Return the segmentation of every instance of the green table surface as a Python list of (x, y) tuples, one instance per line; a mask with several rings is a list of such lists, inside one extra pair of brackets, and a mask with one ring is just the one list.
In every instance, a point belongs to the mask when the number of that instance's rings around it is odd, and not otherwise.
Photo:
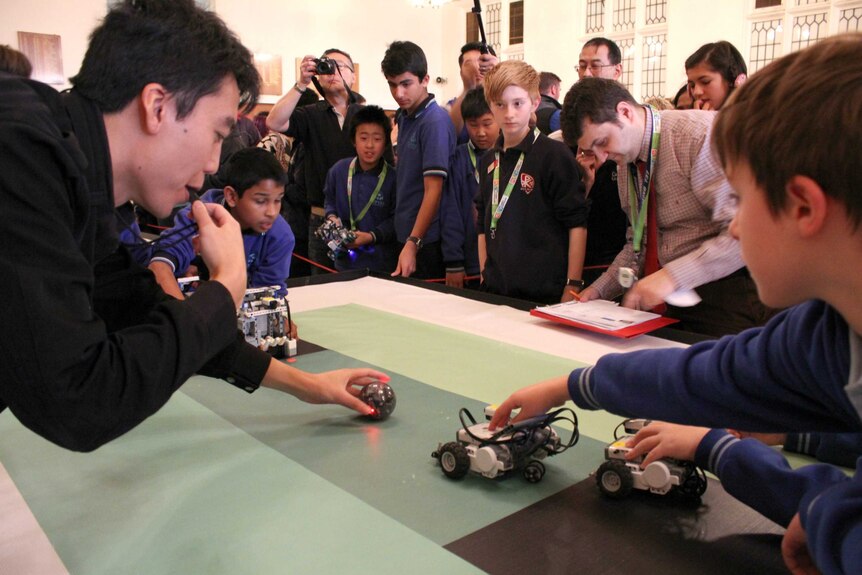
[[(498, 482), (470, 476), (457, 482), (446, 479), (430, 455), (440, 442), (454, 440), (460, 407), (467, 407), (479, 418), (485, 403), (497, 402), (526, 383), (567, 372), (575, 365), (567, 360), (356, 305), (349, 305), (295, 314), (303, 338), (328, 349), (298, 358), (294, 366), (310, 371), (369, 365), (390, 373), (398, 398), (397, 410), (387, 422), (371, 422), (340, 407), (309, 405), (267, 388), (248, 395), (220, 381), (195, 376), (158, 413), (121, 438), (87, 455), (61, 450), (22, 427), (8, 411), (0, 415), (0, 458), (67, 568), (72, 574), (161, 573), (472, 573), (478, 570), (441, 546), (583, 480), (599, 464), (603, 442), (584, 436), (573, 449), (547, 461), (548, 473), (540, 484), (530, 485), (517, 476)], [(606, 423), (593, 426), (598, 436), (607, 435), (618, 420), (605, 414)]]

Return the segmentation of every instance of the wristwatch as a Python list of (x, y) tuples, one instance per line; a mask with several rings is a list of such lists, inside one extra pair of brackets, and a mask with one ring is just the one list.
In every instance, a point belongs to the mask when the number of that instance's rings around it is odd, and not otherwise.
[(411, 242), (415, 244), (417, 248), (417, 250), (422, 248), (423, 242), (422, 238), (415, 236), (409, 236), (406, 240), (407, 242)]
[(586, 285), (585, 281), (582, 279), (568, 279), (566, 285), (580, 290), (584, 289)]

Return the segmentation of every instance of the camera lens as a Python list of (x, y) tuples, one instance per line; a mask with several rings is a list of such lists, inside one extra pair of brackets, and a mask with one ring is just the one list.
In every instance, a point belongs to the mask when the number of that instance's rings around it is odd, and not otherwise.
[(328, 58), (321, 58), (315, 60), (316, 67), (318, 75), (332, 75), (335, 71), (335, 63), (332, 59)]

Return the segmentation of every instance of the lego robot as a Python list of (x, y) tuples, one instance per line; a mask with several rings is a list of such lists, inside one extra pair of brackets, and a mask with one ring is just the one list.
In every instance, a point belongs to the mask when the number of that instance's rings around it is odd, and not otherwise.
[(626, 435), (619, 437), (605, 448), (605, 461), (598, 469), (595, 474), (597, 485), (600, 491), (606, 496), (613, 499), (622, 499), (628, 496), (633, 489), (648, 491), (652, 493), (663, 495), (673, 492), (687, 500), (698, 500), (706, 490), (707, 484), (705, 473), (692, 462), (666, 458), (652, 462), (645, 468), (641, 469), (640, 465), (644, 459), (644, 455), (633, 460), (626, 460), (625, 455), (631, 450), (625, 445), (638, 430), (649, 424), (650, 420), (638, 419), (630, 419), (622, 422)]
[(238, 327), (244, 335), (247, 342), (269, 353), (278, 359), (293, 357), (297, 352), (297, 340), (290, 338), (290, 313), (289, 304), (286, 298), (277, 296), (278, 286), (271, 286), (262, 288), (251, 288), (247, 290), (238, 313)]
[(329, 219), (317, 228), (314, 233), (320, 239), (328, 246), (328, 255), (334, 262), (340, 255), (346, 253), (350, 250), (343, 246), (356, 242), (356, 234), (352, 231), (346, 228), (337, 219)]
[[(432, 453), (432, 457), (438, 460), (444, 474), (451, 479), (461, 479), (469, 472), (492, 479), (520, 472), (529, 483), (536, 483), (541, 481), (546, 471), (541, 459), (561, 453), (576, 443), (579, 437), (577, 419), (573, 411), (566, 408), (506, 426), (493, 432), (487, 428), (495, 409), (494, 405), (485, 408), (486, 421), (478, 424), (467, 409), (460, 409), (459, 416), (463, 427), (456, 434), (456, 441), (439, 444), (437, 450)], [(571, 437), (564, 443), (551, 424), (559, 421), (569, 421), (573, 426)]]

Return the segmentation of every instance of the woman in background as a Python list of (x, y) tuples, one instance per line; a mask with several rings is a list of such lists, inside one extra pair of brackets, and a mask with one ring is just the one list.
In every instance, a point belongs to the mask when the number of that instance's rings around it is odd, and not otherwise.
[(725, 41), (720, 41), (703, 45), (685, 61), (685, 65), (689, 88), (694, 101), (693, 108), (707, 110), (719, 110), (733, 90), (744, 83), (747, 78), (747, 67), (741, 54), (733, 45)]

